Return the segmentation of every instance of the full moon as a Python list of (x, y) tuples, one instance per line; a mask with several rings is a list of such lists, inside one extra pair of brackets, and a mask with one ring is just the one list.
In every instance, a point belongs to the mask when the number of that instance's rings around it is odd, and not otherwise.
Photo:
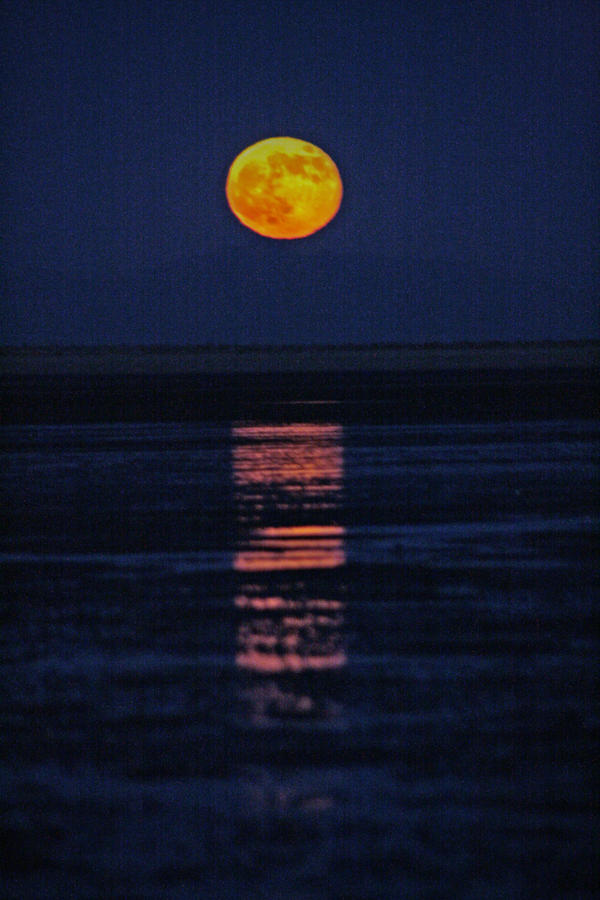
[(279, 239), (293, 239), (307, 236), (324, 227), (336, 214), (340, 206), (343, 191), (341, 178), (334, 162), (322, 149), (308, 142), (290, 137), (271, 137), (258, 142), (246, 148), (234, 160), (229, 170), (226, 183), (226, 195), (231, 210), (243, 225), (264, 236)]

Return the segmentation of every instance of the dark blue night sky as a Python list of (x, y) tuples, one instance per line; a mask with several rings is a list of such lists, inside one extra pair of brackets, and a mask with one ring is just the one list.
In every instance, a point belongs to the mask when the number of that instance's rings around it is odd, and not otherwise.
[[(4, 15), (3, 110), (6, 211), (3, 247), (3, 342), (19, 344), (128, 343), (265, 343), (570, 339), (597, 336), (596, 262), (597, 258), (598, 48), (600, 5), (584, 0), (497, 2), (282, 2), (86, 2), (9, 3)], [(322, 147), (337, 163), (346, 188), (341, 212), (325, 230), (300, 241), (271, 241), (245, 229), (228, 211), (223, 189), (229, 164), (248, 143), (279, 134), (301, 137)]]

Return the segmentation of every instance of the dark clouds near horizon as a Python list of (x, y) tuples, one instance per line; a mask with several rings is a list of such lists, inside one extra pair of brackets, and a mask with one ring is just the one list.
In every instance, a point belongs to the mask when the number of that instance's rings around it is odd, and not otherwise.
[[(5, 213), (3, 251), (3, 343), (272, 343), (583, 338), (597, 334), (598, 82), (599, 5), (594, 2), (385, 2), (177, 2), (50, 2), (8, 2), (3, 15)], [(243, 228), (227, 209), (223, 188), (229, 163), (249, 143), (277, 133), (298, 136), (320, 145), (335, 159), (344, 180), (345, 196), (339, 215), (322, 232), (301, 241), (270, 241)]]

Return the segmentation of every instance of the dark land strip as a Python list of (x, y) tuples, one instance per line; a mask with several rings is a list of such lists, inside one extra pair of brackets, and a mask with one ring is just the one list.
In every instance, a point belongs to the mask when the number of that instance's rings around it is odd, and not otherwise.
[(600, 376), (600, 345), (595, 342), (569, 342), (562, 344), (458, 345), (419, 347), (382, 346), (351, 348), (6, 348), (0, 361), (0, 418), (4, 424), (42, 424), (87, 422), (198, 421), (242, 420), (251, 413), (271, 420), (296, 419), (351, 421), (449, 422), (540, 419), (596, 418)]

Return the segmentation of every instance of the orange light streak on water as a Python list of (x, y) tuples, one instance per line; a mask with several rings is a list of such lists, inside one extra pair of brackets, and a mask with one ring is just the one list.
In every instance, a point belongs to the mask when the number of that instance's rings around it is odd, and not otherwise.
[[(257, 426), (237, 426), (233, 428), (233, 478), (241, 533), (233, 564), (234, 571), (245, 573), (264, 573), (265, 582), (242, 585), (234, 601), (237, 608), (249, 613), (238, 629), (237, 666), (258, 675), (296, 674), (301, 672), (341, 668), (347, 661), (342, 637), (343, 605), (340, 600), (306, 596), (301, 581), (294, 575), (283, 584), (275, 573), (329, 569), (344, 566), (346, 559), (343, 526), (331, 520), (339, 507), (343, 478), (342, 428), (336, 424), (304, 424)], [(315, 708), (312, 701), (301, 710), (306, 714)], [(286, 524), (276, 523), (283, 516)], [(300, 521), (292, 522), (296, 512)]]

